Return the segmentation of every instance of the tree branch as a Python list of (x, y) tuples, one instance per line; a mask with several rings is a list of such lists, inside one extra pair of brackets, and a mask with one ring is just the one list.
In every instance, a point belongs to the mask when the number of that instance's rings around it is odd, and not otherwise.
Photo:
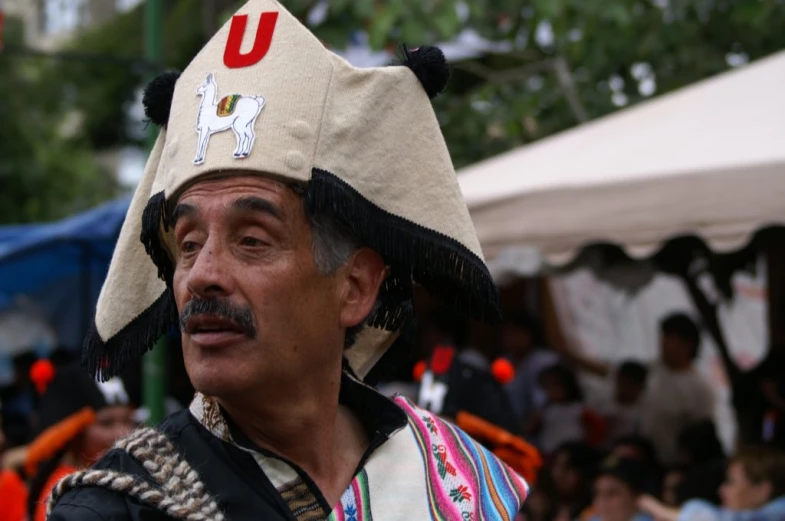
[(558, 81), (570, 107), (575, 117), (579, 123), (583, 123), (589, 120), (589, 117), (581, 102), (574, 84), (571, 72), (565, 58), (561, 56), (557, 56), (552, 62)]

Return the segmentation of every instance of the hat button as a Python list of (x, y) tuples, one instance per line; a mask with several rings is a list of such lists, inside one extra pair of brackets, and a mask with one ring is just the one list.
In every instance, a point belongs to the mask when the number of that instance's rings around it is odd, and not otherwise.
[(310, 125), (304, 121), (298, 120), (292, 123), (290, 131), (292, 136), (300, 140), (304, 140), (310, 136), (311, 132)]
[(285, 162), (286, 166), (293, 170), (300, 170), (304, 167), (305, 163), (305, 159), (303, 155), (299, 152), (295, 151), (291, 151), (286, 154)]

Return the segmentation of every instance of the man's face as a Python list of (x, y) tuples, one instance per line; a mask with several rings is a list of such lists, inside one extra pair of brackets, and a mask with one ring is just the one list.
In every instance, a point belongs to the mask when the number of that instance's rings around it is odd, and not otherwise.
[(689, 343), (677, 335), (671, 334), (661, 334), (661, 355), (662, 361), (667, 367), (675, 369), (683, 368), (691, 363), (691, 347)]
[(303, 383), (302, 375), (321, 369), (336, 360), (335, 346), (343, 347), (343, 330), (348, 326), (345, 307), (351, 293), (343, 267), (330, 276), (320, 273), (314, 261), (311, 235), (300, 197), (287, 187), (271, 179), (253, 176), (235, 176), (197, 183), (182, 194), (174, 211), (176, 249), (174, 291), (183, 331), (183, 350), (186, 369), (195, 389), (209, 395), (227, 397), (256, 389), (288, 389)]

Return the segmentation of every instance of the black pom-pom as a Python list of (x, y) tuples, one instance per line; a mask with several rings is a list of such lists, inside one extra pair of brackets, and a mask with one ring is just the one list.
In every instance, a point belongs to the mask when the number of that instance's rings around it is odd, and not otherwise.
[(180, 76), (180, 72), (170, 71), (161, 74), (150, 82), (144, 90), (143, 99), (143, 104), (146, 116), (151, 121), (160, 127), (166, 128), (168, 122), (174, 93), (175, 85)]
[(432, 46), (424, 46), (410, 50), (404, 43), (400, 50), (401, 56), (397, 64), (406, 66), (412, 70), (420, 81), (429, 97), (432, 99), (445, 90), (448, 81), (450, 76), (450, 70), (443, 52), (439, 48)]

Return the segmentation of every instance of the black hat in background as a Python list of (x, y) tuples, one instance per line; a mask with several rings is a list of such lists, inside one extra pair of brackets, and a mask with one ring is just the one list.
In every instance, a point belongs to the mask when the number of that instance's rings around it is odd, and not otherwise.
[(102, 383), (96, 382), (78, 365), (73, 365), (57, 368), (48, 360), (39, 360), (30, 368), (30, 376), (38, 392), (42, 394), (38, 409), (37, 435), (28, 447), (25, 463), (25, 472), (30, 476), (34, 475), (39, 464), (52, 458), (95, 421), (95, 416), (98, 411), (108, 406), (129, 404), (128, 395), (121, 380), (114, 378)]
[(595, 477), (606, 476), (611, 476), (621, 481), (631, 488), (635, 492), (641, 492), (646, 489), (648, 475), (646, 467), (641, 463), (633, 459), (619, 457), (612, 454), (602, 462)]

